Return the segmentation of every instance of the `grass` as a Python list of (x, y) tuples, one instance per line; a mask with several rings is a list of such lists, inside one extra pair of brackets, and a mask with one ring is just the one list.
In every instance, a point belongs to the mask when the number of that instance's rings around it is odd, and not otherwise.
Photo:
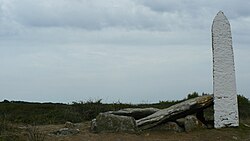
[[(103, 112), (117, 110), (125, 108), (143, 108), (148, 107), (161, 108), (166, 108), (189, 98), (192, 98), (199, 95), (195, 94), (190, 94), (182, 100), (172, 101), (161, 101), (157, 103), (149, 104), (136, 104), (138, 105), (121, 103), (120, 102), (107, 104), (108, 103), (102, 103), (101, 100), (93, 101), (88, 101), (84, 102), (82, 101), (78, 102), (74, 102), (70, 104), (56, 103), (37, 103), (18, 101), (11, 101), (5, 100), (0, 103), (0, 141), (15, 141), (19, 140), (17, 135), (15, 133), (19, 132), (15, 125), (15, 124), (22, 125), (37, 125), (60, 124), (64, 124), (67, 120), (75, 123), (89, 121), (96, 117), (100, 112)], [(239, 112), (241, 121), (247, 121), (247, 124), (250, 125), (250, 119), (250, 101), (242, 95), (238, 95)], [(43, 141), (44, 139), (43, 133), (38, 130), (35, 126), (31, 126), (28, 132), (28, 141)], [(204, 112), (207, 117), (213, 118), (213, 108), (209, 108)], [(249, 132), (249, 128), (248, 128), (243, 125), (242, 124), (238, 130), (240, 134), (245, 132)]]
[(93, 119), (95, 117), (101, 112), (104, 112), (113, 110), (117, 110), (125, 108), (154, 107), (160, 108), (164, 108), (168, 107), (173, 104), (172, 102), (168, 103), (169, 102), (162, 102), (155, 104), (143, 104), (137, 105), (117, 103), (108, 104), (102, 103), (99, 101), (75, 102), (71, 104), (49, 103), (36, 103), (20, 102), (13, 101), (9, 102), (0, 102), (0, 115), (2, 121), (9, 121), (13, 123), (36, 124), (40, 125), (45, 124), (57, 124), (64, 123), (67, 121), (76, 122), (80, 122)]
[(28, 137), (28, 141), (44, 141), (46, 136), (46, 134), (39, 130), (40, 129), (36, 126), (29, 126), (27, 129)]
[[(121, 102), (106, 104), (108, 103), (102, 103), (101, 100), (94, 101), (78, 102), (73, 102), (72, 104), (52, 103), (34, 103), (18, 101), (6, 101), (0, 102), (0, 124), (5, 124), (6, 122), (15, 123), (42, 125), (49, 124), (61, 124), (67, 121), (76, 122), (88, 121), (94, 118), (101, 112), (111, 111), (126, 108), (138, 108), (153, 107), (162, 109), (185, 100), (185, 99), (177, 101), (160, 101), (159, 103), (149, 104), (136, 104), (138, 105), (119, 103)], [(238, 96), (239, 106), (239, 113), (241, 119), (250, 118), (250, 103), (248, 99), (241, 95)], [(212, 108), (207, 110), (209, 115), (211, 116), (213, 111)], [(0, 132), (6, 127), (5, 125), (0, 127)], [(188, 97), (194, 97), (189, 94)], [(197, 93), (193, 93), (197, 96)]]

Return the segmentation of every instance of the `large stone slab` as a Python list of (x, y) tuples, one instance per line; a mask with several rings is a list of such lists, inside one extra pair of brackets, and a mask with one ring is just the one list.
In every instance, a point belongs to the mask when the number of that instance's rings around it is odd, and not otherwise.
[(127, 109), (123, 109), (116, 111), (110, 111), (106, 113), (117, 115), (128, 116), (135, 117), (133, 118), (138, 119), (143, 118), (152, 114), (160, 110), (156, 108), (125, 108)]
[(214, 104), (214, 127), (216, 128), (227, 127), (238, 126), (239, 124), (238, 110), (237, 99), (236, 84), (235, 75), (234, 58), (232, 44), (232, 38), (231, 33), (230, 24), (228, 20), (222, 11), (218, 12), (213, 21), (212, 28), (212, 39), (213, 61), (213, 82)]
[(175, 120), (179, 118), (185, 117), (188, 115), (196, 113), (212, 105), (213, 101), (213, 97), (210, 95), (206, 95), (204, 96), (203, 96), (191, 99), (185, 101), (172, 106), (168, 108), (164, 109), (158, 111), (153, 114), (141, 119), (137, 120), (136, 119), (136, 124), (141, 130), (151, 128), (164, 122), (171, 121)]
[(91, 121), (91, 130), (94, 132), (129, 132), (133, 132), (137, 131), (137, 126), (136, 128), (135, 120), (133, 117), (123, 116), (116, 115), (105, 113), (100, 113), (96, 118)]

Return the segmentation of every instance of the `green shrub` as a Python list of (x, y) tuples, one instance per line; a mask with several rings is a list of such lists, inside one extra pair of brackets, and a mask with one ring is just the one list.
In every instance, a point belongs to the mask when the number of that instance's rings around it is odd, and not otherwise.
[[(163, 109), (173, 105), (187, 99), (193, 98), (199, 96), (198, 92), (194, 92), (190, 94), (186, 98), (182, 100), (170, 101), (159, 101), (158, 103), (146, 104), (129, 104), (118, 102), (107, 104), (102, 102), (102, 100), (89, 100), (85, 102), (82, 101), (78, 102), (73, 102), (72, 104), (50, 103), (33, 103), (18, 101), (17, 102), (13, 101), (4, 100), (3, 102), (0, 102), (0, 133), (11, 127), (6, 123), (13, 123), (32, 124), (36, 123), (37, 125), (50, 124), (62, 124), (67, 121), (76, 122), (81, 122), (87, 120), (91, 120), (97, 116), (98, 114), (102, 112), (118, 110), (126, 108), (140, 108), (151, 107)], [(250, 118), (250, 103), (248, 99), (242, 95), (238, 95), (239, 108), (240, 118)]]
[(192, 94), (188, 94), (187, 99), (191, 99), (199, 96), (198, 92), (193, 92)]
[(237, 97), (239, 105), (249, 105), (250, 103), (249, 99), (245, 97), (242, 95), (237, 95)]

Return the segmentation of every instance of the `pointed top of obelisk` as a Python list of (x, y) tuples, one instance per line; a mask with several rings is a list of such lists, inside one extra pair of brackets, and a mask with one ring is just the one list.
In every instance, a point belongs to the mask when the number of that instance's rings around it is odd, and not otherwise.
[(220, 11), (216, 14), (219, 15), (224, 15), (223, 11)]
[(223, 12), (221, 11), (219, 11), (215, 17), (214, 20), (217, 19), (223, 19), (227, 20), (227, 19)]
[(220, 26), (225, 28), (230, 29), (230, 24), (227, 18), (222, 11), (219, 11), (215, 17), (213, 21), (212, 28), (213, 31), (214, 27), (216, 27)]

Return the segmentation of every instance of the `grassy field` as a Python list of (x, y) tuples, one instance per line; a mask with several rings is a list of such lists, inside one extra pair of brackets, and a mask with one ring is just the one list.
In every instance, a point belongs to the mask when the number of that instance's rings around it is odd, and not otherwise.
[[(2, 141), (250, 141), (250, 128), (245, 126), (241, 122), (241, 126), (237, 128), (212, 129), (204, 129), (196, 130), (187, 133), (183, 132), (179, 133), (170, 131), (144, 131), (136, 134), (122, 133), (103, 133), (95, 134), (89, 131), (90, 125), (90, 121), (84, 121), (86, 122), (77, 123), (77, 128), (80, 129), (80, 133), (75, 135), (64, 136), (60, 136), (50, 135), (51, 132), (59, 129), (64, 127), (64, 124), (60, 124), (52, 125), (54, 124), (46, 125), (42, 125), (31, 127), (37, 129), (31, 134), (35, 134), (39, 136), (37, 140), (33, 139), (34, 140), (27, 138), (30, 136), (30, 132), (27, 132), (27, 129), (17, 128), (15, 132), (11, 132), (9, 135), (4, 138), (0, 139)], [(250, 124), (250, 121), (244, 121), (244, 124)]]
[[(18, 101), (11, 101), (5, 100), (0, 103), (0, 141), (38, 141), (39, 140), (29, 139), (31, 132), (35, 133), (41, 140), (39, 141), (53, 140), (64, 141), (70, 140), (74, 141), (83, 140), (131, 140), (129, 141), (138, 140), (155, 140), (159, 141), (167, 139), (175, 141), (180, 140), (230, 140), (250, 140), (250, 128), (246, 126), (250, 125), (250, 103), (248, 99), (241, 95), (238, 96), (239, 109), (241, 126), (237, 128), (231, 128), (218, 130), (214, 129), (197, 131), (190, 133), (152, 132), (143, 132), (139, 134), (128, 134), (124, 133), (114, 134), (110, 133), (104, 134), (94, 134), (89, 131), (89, 121), (97, 116), (100, 112), (104, 112), (108, 111), (134, 107), (142, 108), (146, 107), (165, 108), (189, 98), (197, 96), (199, 95), (196, 93), (192, 93), (182, 100), (176, 101), (162, 101), (152, 104), (139, 104), (135, 105), (131, 104), (124, 104), (119, 102), (106, 104), (100, 101), (102, 100), (81, 102), (74, 102), (70, 104), (54, 103), (37, 103)], [(74, 123), (79, 123), (80, 133), (76, 135), (67, 137), (58, 137), (48, 136), (48, 133), (56, 129), (61, 129), (66, 121), (70, 121)], [(212, 115), (212, 107), (209, 111)], [(33, 130), (28, 130), (27, 127), (29, 127)]]

